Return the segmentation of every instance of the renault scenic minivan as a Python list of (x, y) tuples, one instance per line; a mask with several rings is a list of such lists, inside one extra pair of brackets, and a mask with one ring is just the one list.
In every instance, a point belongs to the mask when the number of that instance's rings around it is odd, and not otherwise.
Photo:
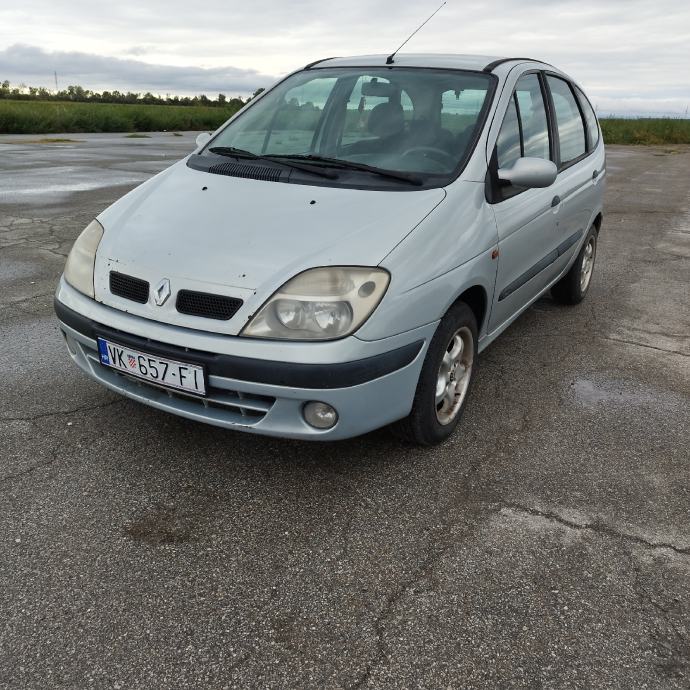
[(212, 135), (200, 135), (195, 152), (130, 192), (94, 219), (74, 243), (56, 293), (55, 307), (71, 358), (86, 374), (112, 390), (159, 409), (230, 429), (299, 439), (344, 439), (390, 424), (408, 439), (426, 445), (446, 439), (457, 425), (468, 397), (479, 354), (525, 309), (548, 290), (559, 304), (576, 304), (585, 297), (591, 282), (602, 218), (605, 153), (596, 115), (579, 85), (553, 66), (532, 59), (442, 55), (401, 55), (324, 59), (293, 73), (250, 102)]

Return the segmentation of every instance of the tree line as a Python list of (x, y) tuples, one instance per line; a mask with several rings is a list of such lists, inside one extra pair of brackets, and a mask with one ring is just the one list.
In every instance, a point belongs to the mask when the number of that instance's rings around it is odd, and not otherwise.
[(165, 94), (165, 96), (155, 95), (149, 92), (142, 94), (129, 91), (125, 93), (117, 90), (97, 92), (82, 87), (78, 85), (70, 85), (64, 90), (51, 90), (44, 87), (33, 87), (22, 84), (13, 87), (7, 79), (0, 83), (0, 99), (87, 102), (159, 105), (200, 106), (231, 108), (236, 110), (242, 107), (247, 101), (261, 93), (264, 89), (258, 89), (246, 100), (238, 96), (229, 98), (221, 92), (214, 100), (203, 94), (191, 97)]

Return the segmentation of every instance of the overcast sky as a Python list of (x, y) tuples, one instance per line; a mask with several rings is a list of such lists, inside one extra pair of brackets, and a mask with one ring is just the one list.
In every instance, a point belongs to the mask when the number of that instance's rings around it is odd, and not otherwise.
[[(436, 0), (346, 0), (340, 3), (311, 0), (127, 0), (4, 0), (0, 5), (0, 80), (53, 87), (53, 70), (57, 71), (61, 88), (74, 83), (94, 90), (113, 89), (160, 93), (244, 95), (313, 60), (328, 56), (391, 52), (441, 2)], [(583, 84), (600, 112), (664, 112), (684, 114), (690, 105), (690, 0), (515, 0), (473, 1), (451, 0), (404, 49), (409, 52), (445, 52), (536, 57), (558, 66)]]

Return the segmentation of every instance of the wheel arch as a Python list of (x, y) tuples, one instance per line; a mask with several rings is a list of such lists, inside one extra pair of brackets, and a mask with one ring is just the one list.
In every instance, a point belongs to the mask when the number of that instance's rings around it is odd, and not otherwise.
[(597, 231), (597, 233), (599, 233), (601, 229), (603, 218), (603, 213), (600, 211), (595, 217), (592, 224), (596, 227)]
[(479, 284), (475, 284), (463, 290), (456, 298), (449, 309), (458, 302), (463, 302), (471, 309), (476, 319), (478, 333), (481, 334), (485, 325), (488, 309), (488, 295), (485, 287)]

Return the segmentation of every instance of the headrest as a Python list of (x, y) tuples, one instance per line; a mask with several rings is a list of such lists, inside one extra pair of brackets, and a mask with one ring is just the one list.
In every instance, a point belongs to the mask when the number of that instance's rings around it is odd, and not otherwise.
[(404, 115), (402, 106), (397, 103), (386, 102), (378, 104), (374, 107), (369, 115), (367, 126), (370, 133), (378, 137), (390, 136), (398, 133), (402, 131), (404, 127)]

